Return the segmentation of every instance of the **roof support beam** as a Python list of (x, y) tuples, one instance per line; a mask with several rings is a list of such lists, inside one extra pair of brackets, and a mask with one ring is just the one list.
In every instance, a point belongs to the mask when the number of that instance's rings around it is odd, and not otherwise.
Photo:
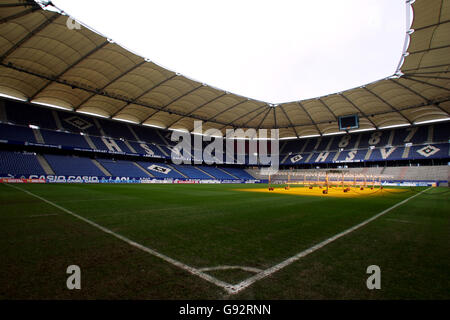
[[(103, 91), (104, 90), (109, 86), (115, 82), (119, 79), (123, 77), (128, 74), (134, 70), (138, 68), (145, 63), (145, 61), (141, 61), (141, 62), (135, 65), (116, 77), (107, 83), (106, 85), (99, 89), (99, 90)], [(84, 104), (88, 101), (94, 96), (96, 95), (92, 94), (80, 103), (77, 107), (78, 110), (83, 104)], [(113, 114), (112, 113), (111, 118), (115, 116), (121, 111), (123, 110), (123, 107), (121, 108)]]
[[(396, 81), (390, 80), (396, 83), (403, 88), (404, 88), (426, 101), (427, 105), (433, 105), (440, 109), (443, 112), (448, 115), (449, 115), (449, 113), (441, 107), (439, 105), (442, 101), (441, 102), (437, 102), (431, 101), (416, 91), (402, 84), (398, 81)], [(405, 78), (407, 79), (421, 83), (425, 84), (429, 84), (429, 83), (413, 79), (409, 78)], [(440, 86), (437, 87), (441, 88)], [(450, 91), (450, 90), (446, 89), (449, 91)], [(431, 85), (434, 86), (436, 85)]]
[[(262, 108), (266, 107), (266, 105), (264, 105), (257, 107), (257, 108), (246, 113), (245, 114), (238, 117), (234, 119), (230, 122), (227, 123), (222, 127), (219, 129), (221, 130), (226, 127), (231, 125), (236, 121), (252, 113), (261, 109)], [(262, 113), (264, 111), (263, 109)], [(260, 114), (259, 112), (258, 115)], [(252, 119), (253, 121), (253, 118)]]
[(428, 69), (437, 68), (446, 67), (450, 66), (450, 64), (441, 64), (439, 65), (427, 66), (415, 68), (407, 69), (401, 71), (404, 72), (404, 73), (410, 71), (417, 70)]
[[(415, 79), (412, 78), (407, 76), (403, 76), (403, 78), (420, 83), (426, 85), (441, 89), (443, 90), (450, 91), (450, 89), (437, 85), (427, 82), (421, 80)], [(398, 81), (397, 83), (399, 83), (401, 85)], [(413, 90), (411, 89), (410, 89), (411, 91)], [(420, 95), (417, 93), (416, 93), (416, 94)]]
[[(249, 122), (250, 122), (256, 118), (263, 113), (266, 112), (266, 109), (263, 110), (259, 112), (254, 116), (252, 117), (240, 126), (243, 128), (245, 128)], [(264, 105), (263, 108), (264, 106), (264, 108), (268, 106)]]
[(6, 23), (12, 20), (20, 18), (41, 9), (39, 6), (34, 6), (30, 8), (12, 15), (4, 18), (0, 19), (0, 24)]
[(29, 40), (35, 35), (41, 31), (49, 25), (60, 16), (58, 13), (54, 13), (38, 26), (28, 33), (12, 47), (7, 51), (0, 57), (0, 62), (4, 62), (11, 54)]
[(275, 129), (277, 129), (277, 124), (276, 111), (274, 106), (273, 110), (274, 124)]
[[(83, 56), (81, 57), (70, 65), (64, 70), (54, 77), (58, 79), (74, 67), (93, 54), (108, 44), (108, 41), (106, 41), (94, 48)], [(30, 101), (32, 100), (48, 87), (52, 82), (53, 81), (49, 81), (42, 87), (35, 92), (29, 99)], [(79, 106), (75, 107), (74, 109), (77, 110)], [(83, 101), (80, 105), (84, 103)]]
[(182, 119), (188, 117), (196, 111), (208, 104), (213, 102), (217, 100), (226, 95), (226, 93), (224, 93), (206, 102), (195, 108), (184, 116), (181, 117), (175, 121), (171, 123), (167, 126), (169, 128)]
[(429, 25), (414, 29), (415, 32), (425, 29), (438, 26), (442, 24), (445, 24), (450, 22), (450, 20), (444, 20), (446, 21), (438, 22), (439, 23)]
[[(430, 101), (430, 103), (423, 103), (407, 107), (402, 109), (402, 111), (408, 110), (411, 109), (415, 109), (429, 105), (436, 105), (441, 103), (448, 102), (450, 101), (450, 97), (446, 97), (446, 98)], [(382, 115), (391, 113), (393, 111), (385, 111), (381, 112), (373, 113), (373, 115)], [(310, 126), (310, 124), (300, 124), (296, 125), (294, 124), (295, 127), (301, 127)], [(317, 124), (326, 124), (330, 122), (328, 121), (324, 121), (320, 122), (315, 123)], [(291, 128), (288, 126), (284, 126), (286, 127), (278, 127), (281, 128)]]
[(390, 81), (396, 84), (404, 89), (408, 90), (410, 92), (419, 97), (428, 103), (429, 103), (429, 99), (425, 97), (416, 91), (412, 89), (407, 86), (402, 84), (398, 81), (393, 81), (395, 80), (390, 79)]
[(312, 118), (312, 117), (306, 109), (299, 100), (297, 103), (302, 110), (306, 113), (309, 118), (311, 122), (315, 127), (317, 131), (321, 136), (322, 134), (322, 133), (317, 124)]
[(368, 115), (361, 110), (358, 106), (342, 93), (338, 94), (343, 98), (349, 103), (360, 113), (365, 117), (366, 117), (369, 122), (373, 125), (375, 129), (378, 129), (378, 126), (372, 121)]
[(448, 115), (450, 114), (444, 109), (440, 106), (440, 103), (432, 103), (432, 105), (436, 107), (442, 111), (444, 113)]
[(441, 46), (425, 49), (419, 50), (411, 52), (409, 52), (409, 55), (411, 55), (427, 52), (435, 50), (443, 49), (448, 48), (450, 47), (450, 45), (443, 45), (445, 46)]
[[(187, 96), (193, 92), (197, 90), (202, 87), (203, 87), (203, 84), (201, 84), (187, 92), (181, 95), (174, 99), (164, 106), (158, 110), (154, 112), (149, 116), (141, 123), (143, 123), (147, 121), (156, 114), (162, 111), (166, 111), (168, 106), (172, 105), (174, 103), (180, 99)], [(171, 113), (173, 112), (169, 111), (167, 112)]]
[(336, 121), (338, 121), (338, 117), (336, 115), (326, 103), (320, 98), (316, 99), (321, 102), (331, 114), (332, 114)]
[(404, 74), (404, 77), (411, 78), (411, 77), (420, 78), (439, 79), (450, 80), (450, 77), (434, 76), (430, 76), (418, 74)]
[(0, 8), (7, 8), (23, 6), (25, 7), (30, 5), (30, 4), (19, 2), (17, 3), (10, 3), (0, 4)]
[[(72, 83), (68, 81), (54, 78), (53, 77), (41, 74), (25, 69), (10, 62), (8, 63), (4, 63), (0, 62), (0, 66), (4, 67), (36, 77), (72, 87), (75, 87), (86, 92), (92, 93), (99, 94), (99, 89), (93, 89), (89, 87), (83, 87), (78, 84)], [(119, 95), (115, 95), (110, 93), (105, 92), (101, 92), (101, 96), (102, 95), (115, 100), (124, 102), (128, 104), (134, 104), (150, 109), (156, 110), (160, 110), (160, 107), (137, 101), (136, 99), (130, 99)], [(204, 121), (205, 119), (196, 116), (191, 114), (191, 118), (193, 118)], [(184, 116), (185, 114), (179, 112), (173, 111), (172, 113), (177, 115)], [(227, 126), (228, 124), (218, 121), (214, 121), (215, 123)]]
[(380, 96), (371, 90), (366, 87), (363, 87), (365, 90), (374, 96), (379, 100), (389, 107), (403, 118), (410, 124), (412, 124), (412, 121), (411, 121), (399, 110)]
[(267, 111), (261, 121), (258, 125), (256, 130), (259, 130), (262, 124), (265, 120), (267, 116), (270, 112), (271, 111), (270, 108), (270, 106)]
[(450, 70), (443, 70), (439, 71), (434, 71), (416, 72), (408, 73), (404, 73), (405, 76), (410, 76), (419, 75), (428, 74), (445, 73), (450, 73)]
[(296, 136), (299, 137), (298, 133), (290, 118), (288, 116), (282, 105), (279, 105), (279, 106), (286, 118), (290, 124), (290, 125), (295, 133)]
[[(165, 79), (148, 89), (144, 91), (144, 92), (133, 99), (132, 98), (131, 102), (127, 102), (124, 106), (120, 108), (116, 111), (115, 115), (122, 111), (123, 110), (128, 106), (131, 104), (139, 104), (138, 101), (141, 97), (147, 94), (154, 89), (158, 87), (168, 81), (169, 81), (177, 76), (176, 74), (175, 74), (170, 77)], [(153, 108), (156, 110), (158, 110), (158, 108)], [(143, 123), (142, 121), (141, 124)]]
[(207, 119), (207, 121), (210, 121), (214, 119), (218, 116), (238, 106), (248, 101), (248, 99), (244, 99), (244, 100), (237, 103), (217, 113), (213, 116)]

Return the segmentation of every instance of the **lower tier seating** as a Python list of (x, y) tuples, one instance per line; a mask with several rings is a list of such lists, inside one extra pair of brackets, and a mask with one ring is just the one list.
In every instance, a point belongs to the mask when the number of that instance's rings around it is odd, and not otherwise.
[(55, 155), (44, 155), (44, 157), (52, 168), (56, 175), (65, 175), (88, 176), (103, 176), (105, 175), (93, 162), (90, 158), (82, 157), (67, 156)]
[(35, 154), (31, 153), (27, 153), (4, 151), (0, 151), (0, 173), (3, 175), (11, 174), (14, 175), (30, 175), (34, 174), (38, 175), (45, 174), (44, 170), (40, 164)]

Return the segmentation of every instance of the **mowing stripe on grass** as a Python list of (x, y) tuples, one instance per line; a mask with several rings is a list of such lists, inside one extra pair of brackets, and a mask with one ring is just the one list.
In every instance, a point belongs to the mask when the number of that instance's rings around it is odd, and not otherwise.
[(58, 214), (42, 214), (38, 215), (34, 215), (28, 216), (28, 218), (43, 217), (54, 216), (58, 216)]
[(47, 203), (52, 206), (57, 208), (78, 219), (130, 245), (147, 253), (157, 257), (177, 267), (201, 278), (215, 285), (224, 289), (229, 293), (233, 293), (232, 289), (233, 285), (227, 283), (213, 277), (195, 268), (178, 261), (156, 251), (131, 240), (106, 228), (69, 210), (55, 203), (33, 193), (14, 185), (6, 184), (4, 185), (21, 191), (27, 194)]
[(410, 221), (398, 219), (384, 219), (387, 221), (397, 222), (404, 223), (413, 224), (417, 224), (417, 223)]
[(245, 289), (253, 284), (258, 281), (276, 272), (306, 256), (315, 251), (320, 249), (330, 243), (364, 226), (383, 215), (400, 206), (412, 199), (427, 191), (433, 187), (430, 187), (398, 203), (368, 219), (348, 229), (325, 240), (285, 260), (280, 263), (261, 272), (243, 281), (236, 285), (231, 288), (232, 293), (235, 294)]
[(262, 270), (257, 268), (241, 266), (218, 266), (214, 267), (209, 267), (198, 269), (201, 271), (205, 271), (205, 272), (209, 271), (226, 270), (235, 270), (237, 269), (249, 272), (256, 273), (262, 272)]

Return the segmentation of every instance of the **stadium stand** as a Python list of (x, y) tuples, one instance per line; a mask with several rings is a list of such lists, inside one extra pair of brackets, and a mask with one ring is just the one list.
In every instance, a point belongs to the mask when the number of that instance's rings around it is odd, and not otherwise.
[[(93, 117), (65, 111), (53, 110), (39, 106), (22, 105), (18, 102), (6, 101), (5, 106), (8, 116), (8, 124), (0, 123), (1, 138), (8, 141), (27, 142), (36, 143), (35, 133), (27, 125), (34, 124), (41, 128), (34, 130), (42, 135), (45, 143), (51, 145), (58, 145), (75, 148), (91, 149), (103, 152), (137, 154), (158, 158), (170, 158), (173, 144), (169, 139), (171, 132), (158, 129)], [(450, 128), (450, 121), (431, 125), (413, 126), (387, 130), (372, 131), (368, 132), (282, 141), (280, 145), (280, 165), (301, 165), (319, 163), (335, 163), (416, 159), (441, 159), (449, 157), (448, 143)], [(20, 118), (24, 110), (32, 110), (31, 114), (33, 118), (28, 116)], [(245, 155), (246, 161), (248, 165), (248, 155)], [(79, 132), (83, 132), (85, 136), (81, 136)], [(92, 142), (91, 146), (88, 141)]]
[(237, 179), (250, 180), (255, 179), (254, 177), (244, 170), (239, 168), (235, 168), (227, 167), (222, 169), (223, 170), (228, 174), (237, 178)]
[(90, 149), (90, 147), (84, 138), (79, 134), (68, 133), (48, 130), (42, 128), (40, 131), (44, 140), (45, 144), (68, 146), (77, 148)]
[(133, 153), (126, 145), (122, 140), (115, 139), (104, 137), (90, 136), (92, 137), (90, 137), (92, 141), (97, 148), (97, 150), (100, 150), (107, 151), (115, 153), (116, 152), (122, 153), (123, 152), (129, 153)]
[(32, 131), (33, 130), (28, 127), (16, 125), (12, 125), (0, 123), (0, 139), (4, 139), (13, 141), (26, 142), (36, 142), (36, 140)]
[(88, 134), (92, 135), (101, 136), (102, 134), (99, 129), (94, 122), (92, 117), (85, 116), (78, 113), (78, 114), (58, 110), (54, 112), (54, 117), (58, 120), (61, 125), (61, 129), (76, 133), (82, 132)]
[(147, 155), (153, 157), (159, 157), (164, 158), (166, 157), (156, 145), (152, 143), (139, 142), (133, 141), (128, 141), (132, 148), (138, 153), (143, 155)]
[(183, 179), (186, 177), (184, 177), (178, 172), (174, 170), (168, 166), (164, 164), (150, 162), (138, 161), (137, 163), (143, 167), (145, 169), (152, 175), (157, 178), (168, 179)]
[[(376, 176), (382, 175), (389, 176), (389, 181), (414, 181), (418, 182), (422, 181), (433, 182), (443, 182), (444, 184), (448, 181), (448, 177), (450, 173), (450, 167), (442, 165), (440, 166), (412, 166), (390, 167), (376, 167), (354, 168), (347, 168), (342, 170), (350, 176), (350, 177), (346, 179), (352, 181), (351, 175)], [(282, 170), (271, 176), (271, 179), (278, 180), (287, 181), (289, 174), (292, 180), (295, 180), (295, 174), (316, 174), (314, 173), (329, 171), (326, 169), (320, 169), (316, 170), (306, 169), (296, 169), (292, 170)], [(247, 171), (258, 179), (264, 180), (268, 178), (267, 174), (262, 174), (259, 168), (249, 168)]]
[(152, 128), (141, 126), (132, 126), (132, 127), (138, 138), (142, 141), (157, 144), (164, 145), (165, 143), (162, 139), (160, 135), (155, 131), (157, 130)]
[(100, 159), (96, 160), (114, 176), (126, 176), (140, 178), (149, 178), (150, 176), (136, 166), (133, 162), (129, 161), (120, 160)]
[[(79, 175), (106, 176), (98, 166), (100, 165), (113, 176), (125, 176), (139, 178), (148, 178), (152, 176), (158, 178), (185, 179), (254, 180), (254, 173), (250, 174), (241, 168), (231, 167), (218, 168), (208, 165), (193, 166), (187, 165), (167, 165), (149, 161), (143, 161), (142, 157), (149, 158), (170, 159), (173, 144), (170, 140), (170, 131), (93, 117), (76, 113), (4, 100), (8, 123), (0, 123), (0, 140), (3, 145), (32, 144), (38, 143), (51, 146), (61, 146), (67, 150), (79, 150), (99, 153), (100, 157), (97, 164), (87, 157), (79, 156), (48, 155), (45, 150), (41, 151), (56, 175)], [(349, 134), (280, 141), (280, 162), (281, 168), (305, 166), (313, 167), (320, 164), (341, 164), (376, 163), (389, 161), (449, 159), (449, 139), (450, 121), (428, 125), (416, 126)], [(32, 154), (13, 153), (5, 151), (2, 154), (2, 174), (44, 174), (42, 167)], [(425, 167), (409, 167), (401, 169), (394, 169), (389, 166), (384, 169), (366, 167), (358, 170), (368, 174), (388, 173), (400, 179), (429, 179), (447, 175), (431, 168), (428, 175), (424, 173)], [(118, 154), (140, 156), (139, 161), (106, 159), (106, 154)], [(245, 164), (249, 164), (249, 155), (245, 154)], [(235, 164), (237, 157), (237, 148), (235, 142)], [(29, 124), (39, 126), (31, 130)], [(248, 142), (244, 150), (249, 151)], [(32, 159), (29, 164), (22, 162)], [(224, 158), (223, 154), (218, 157)], [(203, 160), (214, 160), (210, 158)]]
[(4, 151), (0, 150), (0, 172), (2, 175), (6, 175), (10, 174), (15, 175), (31, 175), (35, 174), (38, 175), (45, 174), (44, 170), (37, 159), (35, 154), (29, 153), (16, 152)]
[(51, 155), (47, 154), (43, 156), (47, 161), (53, 170), (57, 175), (64, 175), (71, 176), (69, 175), (94, 176), (104, 176), (104, 173), (97, 168), (90, 158), (82, 157), (69, 156), (55, 155)]
[(184, 175), (189, 178), (194, 179), (203, 179), (208, 180), (213, 178), (200, 170), (196, 167), (187, 165), (178, 165), (172, 164), (171, 166)]
[(383, 174), (389, 175), (394, 177), (393, 180), (397, 180), (416, 181), (446, 181), (448, 178), (449, 166), (407, 166), (403, 167), (388, 167), (384, 170)]
[(216, 168), (218, 167), (204, 166), (203, 166), (198, 167), (207, 173), (213, 176), (217, 179), (225, 180), (230, 179), (232, 180), (237, 179), (222, 169)]
[(112, 137), (117, 139), (121, 139), (134, 140), (136, 139), (133, 135), (132, 133), (126, 125), (122, 123), (115, 121), (106, 120), (102, 119), (98, 119), (98, 121), (106, 136)]
[(33, 125), (52, 130), (57, 130), (58, 128), (55, 121), (51, 110), (46, 108), (38, 108), (40, 107), (31, 108), (27, 105), (19, 102), (13, 101), (7, 101), (6, 114), (9, 122), (17, 124), (26, 126)]

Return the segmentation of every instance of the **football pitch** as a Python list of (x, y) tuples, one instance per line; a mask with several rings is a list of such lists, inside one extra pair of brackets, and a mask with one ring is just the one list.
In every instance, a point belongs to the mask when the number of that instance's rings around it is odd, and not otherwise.
[[(267, 185), (219, 184), (110, 184), (22, 184), (9, 185), (1, 184), (0, 189), (0, 299), (450, 299), (450, 193), (448, 188), (400, 188), (365, 190), (353, 189), (344, 197), (342, 190), (334, 189), (327, 196), (318, 191), (292, 185), (289, 191), (278, 185), (269, 193)], [(381, 271), (381, 289), (369, 290), (366, 285), (367, 266), (378, 265)], [(81, 268), (81, 290), (67, 290), (67, 268), (72, 264)]]

